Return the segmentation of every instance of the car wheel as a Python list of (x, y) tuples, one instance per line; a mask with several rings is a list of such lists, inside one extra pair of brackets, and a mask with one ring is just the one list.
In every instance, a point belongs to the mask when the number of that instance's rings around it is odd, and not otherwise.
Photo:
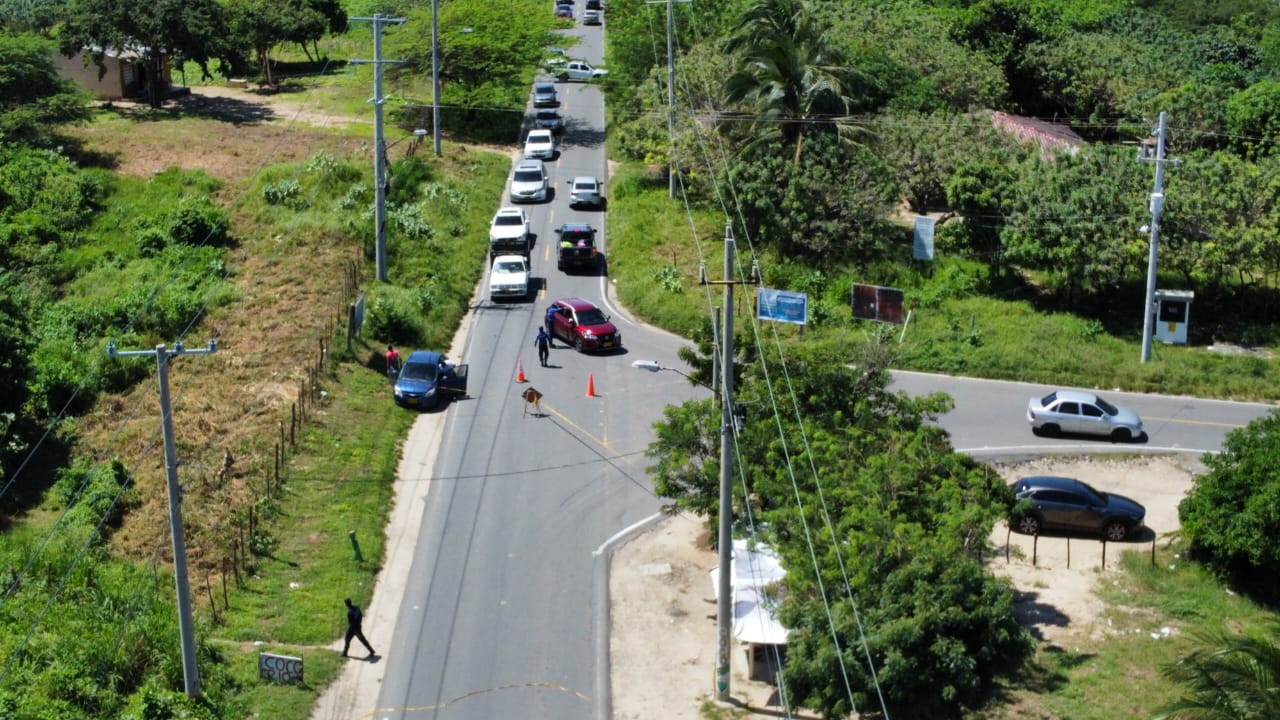
[(1103, 535), (1107, 540), (1116, 542), (1124, 540), (1128, 534), (1128, 530), (1124, 523), (1117, 521), (1110, 521), (1104, 526)]
[(1041, 427), (1041, 434), (1048, 436), (1056, 436), (1060, 434), (1060, 428), (1055, 424), (1047, 424)]
[(1023, 534), (1030, 535), (1038, 535), (1040, 528), (1040, 521), (1033, 515), (1025, 515), (1017, 519), (1016, 524), (1017, 531)]
[(1111, 436), (1112, 440), (1118, 442), (1127, 442), (1133, 439), (1132, 433), (1127, 428), (1117, 428), (1112, 431)]
[(577, 337), (574, 341), (574, 347), (576, 351), (580, 353), (584, 352), (584, 346), (583, 341), (581, 337)]

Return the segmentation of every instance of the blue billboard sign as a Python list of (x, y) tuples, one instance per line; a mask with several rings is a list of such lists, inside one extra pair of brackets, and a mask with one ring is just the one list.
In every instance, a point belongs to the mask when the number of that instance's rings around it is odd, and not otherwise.
[(757, 288), (756, 306), (757, 318), (763, 320), (769, 320), (804, 325), (807, 321), (807, 295), (803, 293), (789, 292), (775, 289), (763, 288)]

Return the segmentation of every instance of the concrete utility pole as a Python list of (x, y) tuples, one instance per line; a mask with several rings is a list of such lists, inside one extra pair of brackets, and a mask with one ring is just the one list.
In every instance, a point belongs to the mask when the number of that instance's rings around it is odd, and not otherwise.
[(110, 357), (131, 357), (152, 356), (156, 357), (162, 418), (162, 432), (165, 456), (168, 500), (178, 606), (185, 693), (194, 698), (201, 695), (187, 572), (184, 533), (181, 511), (181, 489), (177, 475), (178, 464), (173, 433), (168, 377), (169, 359), (184, 354), (209, 354), (216, 351), (216, 340), (210, 340), (206, 348), (198, 350), (187, 350), (180, 341), (175, 343), (172, 350), (167, 350), (164, 344), (157, 345), (154, 350), (119, 351), (113, 342), (108, 344), (107, 352)]
[[(402, 64), (404, 61), (384, 60), (381, 53), (382, 29), (385, 24), (403, 24), (406, 18), (391, 18), (376, 14), (372, 17), (354, 17), (349, 19), (356, 21), (369, 21), (373, 22), (374, 60), (352, 59), (351, 64), (374, 64), (374, 96), (371, 101), (374, 105), (375, 118), (374, 129), (375, 173), (375, 252), (377, 281), (388, 281), (386, 235), (386, 194), (388, 186), (386, 152), (384, 136), (382, 80), (383, 64)], [(437, 156), (439, 151), (437, 134)]]
[(1155, 133), (1158, 140), (1154, 157), (1146, 157), (1140, 153), (1139, 162), (1148, 161), (1155, 163), (1155, 173), (1154, 188), (1150, 198), (1150, 210), (1151, 214), (1148, 271), (1146, 287), (1141, 358), (1141, 362), (1145, 363), (1150, 359), (1152, 351), (1152, 339), (1154, 320), (1154, 298), (1157, 280), (1157, 254), (1159, 238), (1159, 225), (1165, 197), (1163, 190), (1163, 170), (1165, 161), (1166, 125), (1166, 112), (1161, 112)]
[(732, 524), (733, 520), (732, 485), (734, 475), (736, 415), (733, 399), (733, 361), (734, 355), (733, 332), (733, 287), (738, 284), (756, 284), (760, 281), (755, 271), (748, 280), (735, 280), (734, 269), (735, 242), (731, 223), (726, 223), (724, 270), (724, 281), (708, 281), (705, 277), (705, 267), (701, 273), (701, 284), (724, 285), (724, 292), (721, 337), (719, 380), (720, 384), (721, 428), (720, 496), (718, 521), (717, 636), (717, 649), (715, 679), (716, 700), (727, 702), (730, 698), (730, 654), (732, 627)]
[(667, 63), (668, 129), (672, 155), (669, 164), (669, 198), (674, 199), (676, 195), (676, 172), (674, 152), (675, 77), (674, 58), (674, 35), (672, 6), (673, 2), (689, 2), (693, 0), (647, 0), (646, 5), (661, 4), (666, 5)]
[(433, 94), (433, 129), (434, 153), (437, 158), (441, 156), (440, 111), (439, 47), (438, 16), (438, 0), (432, 0), (432, 36), (431, 40), (432, 62)]

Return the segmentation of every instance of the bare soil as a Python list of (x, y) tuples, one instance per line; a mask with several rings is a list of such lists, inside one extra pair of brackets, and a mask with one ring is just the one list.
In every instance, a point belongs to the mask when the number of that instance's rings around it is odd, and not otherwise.
[[(614, 716), (617, 720), (701, 720), (701, 706), (711, 701), (714, 676), (716, 609), (709, 572), (717, 566), (717, 554), (707, 548), (705, 521), (689, 516), (675, 516), (622, 546), (613, 556), (610, 573), (612, 692)], [(1177, 504), (1190, 487), (1193, 474), (1203, 470), (1197, 462), (1171, 457), (1129, 459), (1053, 458), (995, 467), (1008, 481), (1030, 474), (1057, 474), (1083, 478), (1099, 489), (1131, 496), (1146, 506), (1148, 532), (1126, 543), (1107, 543), (1104, 569), (1103, 542), (1091, 539), (1043, 536), (1038, 539), (1013, 533), (1002, 523), (994, 529), (990, 541), (996, 552), (987, 564), (993, 573), (1010, 579), (1018, 592), (1016, 608), (1024, 624), (1042, 644), (1062, 646), (1091, 645), (1110, 634), (1134, 629), (1111, 626), (1102, 616), (1106, 608), (1095, 589), (1115, 573), (1121, 551), (1148, 551), (1178, 527)], [(738, 646), (731, 655), (734, 718), (816, 717), (801, 708), (786, 713), (773, 685), (747, 680), (745, 650)]]

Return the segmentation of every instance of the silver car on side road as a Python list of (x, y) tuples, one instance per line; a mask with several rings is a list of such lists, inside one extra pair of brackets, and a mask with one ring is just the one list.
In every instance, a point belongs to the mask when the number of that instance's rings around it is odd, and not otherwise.
[(1092, 392), (1072, 390), (1057, 390), (1042, 397), (1032, 397), (1028, 403), (1027, 418), (1035, 435), (1084, 434), (1103, 436), (1118, 441), (1135, 441), (1144, 437), (1142, 422), (1137, 413), (1131, 410), (1113, 405)]

